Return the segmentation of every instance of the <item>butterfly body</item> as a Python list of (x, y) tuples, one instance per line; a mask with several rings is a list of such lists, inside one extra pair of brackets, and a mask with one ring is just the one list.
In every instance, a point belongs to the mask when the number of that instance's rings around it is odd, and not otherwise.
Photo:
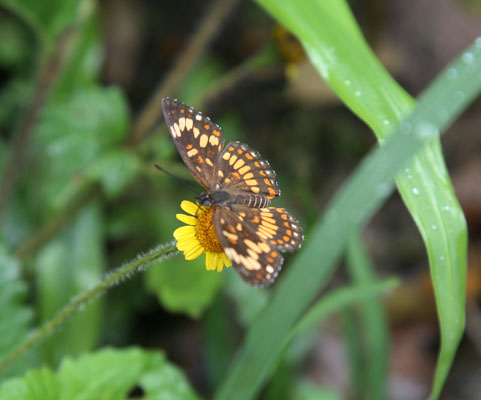
[(197, 198), (198, 203), (205, 206), (211, 206), (216, 204), (225, 206), (237, 204), (238, 205), (244, 205), (248, 207), (257, 208), (264, 208), (268, 206), (270, 202), (270, 200), (264, 197), (255, 195), (247, 194), (248, 195), (230, 193), (229, 191), (220, 190), (216, 190), (211, 193), (207, 192), (201, 193)]
[(269, 286), (274, 282), (282, 266), (283, 258), (279, 251), (292, 251), (300, 247), (303, 239), (302, 230), (297, 220), (283, 208), (269, 207), (270, 200), (280, 195), (275, 173), (259, 153), (245, 144), (238, 142), (231, 142), (224, 147), (224, 136), (222, 130), (207, 117), (175, 99), (164, 98), (162, 104), (164, 115), (174, 142), (184, 162), (194, 177), (206, 190), (196, 198), (200, 205), (213, 208), (213, 223), (217, 237), (225, 253), (237, 271), (245, 281), (254, 286)]

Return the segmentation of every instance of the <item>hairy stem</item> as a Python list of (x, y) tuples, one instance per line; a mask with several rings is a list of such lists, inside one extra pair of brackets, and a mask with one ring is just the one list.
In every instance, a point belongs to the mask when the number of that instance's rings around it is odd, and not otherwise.
[(106, 274), (103, 280), (98, 283), (93, 287), (80, 295), (74, 298), (57, 314), (53, 318), (46, 322), (41, 327), (34, 331), (19, 345), (8, 354), (4, 359), (0, 361), (0, 375), (13, 363), (39, 342), (47, 337), (68, 320), (77, 311), (82, 308), (90, 301), (110, 288), (129, 278), (134, 274), (143, 270), (153, 261), (158, 260), (163, 260), (178, 254), (174, 240), (172, 242), (155, 247), (144, 254), (140, 254), (132, 260), (110, 272)]

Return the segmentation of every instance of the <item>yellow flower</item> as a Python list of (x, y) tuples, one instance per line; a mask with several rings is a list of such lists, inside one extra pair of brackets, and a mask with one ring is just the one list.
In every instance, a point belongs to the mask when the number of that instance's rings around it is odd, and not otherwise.
[(215, 232), (212, 219), (213, 210), (213, 206), (201, 206), (188, 201), (181, 202), (181, 208), (190, 215), (181, 214), (177, 214), (176, 218), (188, 225), (177, 228), (174, 232), (173, 235), (177, 241), (176, 245), (179, 251), (182, 251), (186, 260), (192, 260), (204, 253), (206, 254), (206, 270), (213, 270), (222, 271), (224, 265), (229, 268), (232, 264), (225, 254)]

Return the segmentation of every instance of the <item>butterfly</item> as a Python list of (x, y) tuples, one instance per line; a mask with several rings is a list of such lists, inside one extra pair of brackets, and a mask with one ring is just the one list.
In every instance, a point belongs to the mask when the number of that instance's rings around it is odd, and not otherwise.
[(270, 200), (279, 196), (280, 191), (276, 181), (276, 175), (267, 161), (263, 159), (259, 153), (243, 143), (236, 141), (228, 143), (224, 148), (224, 135), (221, 128), (201, 113), (177, 100), (165, 97), (162, 101), (162, 107), (165, 119), (178, 152), (193, 176), (206, 190), (196, 198), (200, 205), (213, 207), (213, 225), (219, 241), (225, 253), (242, 279), (251, 285), (261, 287), (270, 286), (278, 276), (283, 263), (283, 257), (280, 252), (296, 250), (300, 247), (304, 237), (300, 223), (283, 208), (269, 207)]

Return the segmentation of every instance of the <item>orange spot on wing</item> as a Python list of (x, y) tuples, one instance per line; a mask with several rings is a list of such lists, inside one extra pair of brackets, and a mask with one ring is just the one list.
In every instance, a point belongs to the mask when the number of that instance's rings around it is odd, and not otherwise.
[(260, 220), (258, 216), (255, 216), (252, 221), (253, 222), (257, 224), (261, 221)]
[(271, 251), (270, 255), (275, 258), (276, 257), (278, 256), (278, 253), (275, 251)]
[(265, 184), (269, 186), (271, 186), (272, 185), (269, 179), (267, 178), (265, 178), (264, 181)]
[(181, 108), (183, 109), (180, 109), (180, 113), (183, 114), (185, 113), (185, 109)]
[(283, 236), (283, 240), (286, 242), (290, 241), (289, 240), (289, 237), (287, 236)]
[(273, 264), (275, 260), (273, 258), (269, 257), (267, 259), (270, 264)]
[(192, 144), (188, 144), (186, 147), (187, 150), (189, 150), (193, 148), (193, 145)]
[(234, 152), (234, 147), (231, 146), (227, 149), (232, 152), (233, 150)]
[(240, 174), (237, 172), (233, 172), (232, 175), (236, 177), (238, 179), (240, 179)]
[(289, 228), (290, 226), (289, 222), (285, 221), (284, 224), (284, 226)]
[(260, 163), (257, 161), (255, 163), (254, 161), (254, 165), (257, 167), (260, 167)]
[(288, 218), (287, 214), (282, 214), (281, 217), (283, 220), (287, 220)]
[(202, 156), (200, 154), (198, 157), (198, 162), (201, 164), (205, 163), (204, 162), (204, 160)]
[(273, 245), (276, 245), (278, 243), (274, 240), (272, 240), (269, 242)]
[(270, 188), (268, 188), (268, 192), (271, 196), (275, 196), (276, 195), (276, 191), (274, 189)]
[(289, 228), (288, 230), (287, 228), (286, 233), (288, 236), (292, 236), (292, 232)]
[(247, 159), (252, 160), (253, 158), (253, 156), (251, 154), (247, 153), (246, 152), (245, 156)]
[(259, 171), (260, 175), (265, 176), (266, 176), (266, 175), (265, 171), (261, 171), (263, 170)]
[(242, 154), (243, 152), (243, 150), (241, 149), (239, 149), (237, 150), (238, 154)]
[(205, 130), (210, 130), (210, 125), (209, 124), (205, 124), (204, 127)]
[(213, 133), (214, 135), (219, 137), (221, 134), (219, 130), (215, 129), (214, 128)]

